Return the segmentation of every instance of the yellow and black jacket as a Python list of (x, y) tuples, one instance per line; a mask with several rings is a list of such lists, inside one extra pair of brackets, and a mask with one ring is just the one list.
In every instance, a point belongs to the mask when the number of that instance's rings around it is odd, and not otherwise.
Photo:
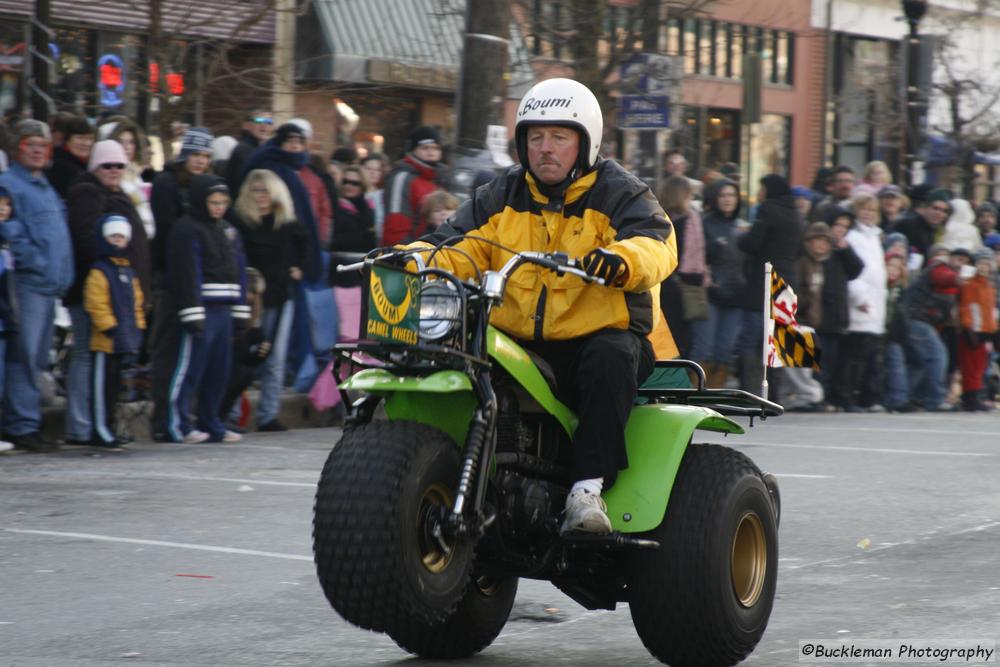
[(596, 248), (606, 248), (624, 258), (628, 270), (619, 290), (583, 282), (579, 277), (557, 274), (532, 264), (523, 265), (510, 277), (502, 306), (494, 311), (491, 323), (507, 333), (524, 340), (562, 340), (580, 337), (605, 328), (627, 329), (646, 337), (659, 319), (658, 294), (659, 284), (678, 266), (677, 247), (671, 223), (647, 185), (612, 160), (600, 160), (595, 169), (568, 185), (561, 200), (545, 195), (531, 174), (518, 165), (476, 190), (472, 199), (464, 203), (452, 219), (420, 242), (438, 243), (459, 233), (465, 237), (435, 255), (433, 263), (465, 279), (476, 277), (477, 271), (499, 270), (512, 255), (499, 245), (519, 251), (562, 252), (579, 259)]
[(143, 304), (144, 299), (139, 280), (126, 258), (120, 257), (103, 257), (96, 262), (85, 279), (83, 291), (85, 308), (91, 319), (90, 350), (109, 354), (138, 353), (142, 343), (142, 331), (146, 326)]

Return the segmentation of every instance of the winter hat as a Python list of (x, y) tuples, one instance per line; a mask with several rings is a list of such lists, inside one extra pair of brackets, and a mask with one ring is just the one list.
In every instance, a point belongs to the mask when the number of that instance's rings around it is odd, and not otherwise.
[(905, 248), (909, 246), (909, 240), (904, 234), (897, 232), (893, 232), (886, 235), (883, 240), (883, 246), (887, 251), (890, 247), (901, 245)]
[(787, 180), (783, 176), (776, 174), (768, 174), (759, 180), (766, 190), (766, 198), (768, 200), (791, 195), (792, 192)]
[(295, 137), (299, 137), (305, 142), (307, 138), (305, 131), (300, 125), (288, 122), (281, 125), (276, 131), (274, 141), (279, 147), (289, 139)]
[(16, 124), (14, 130), (16, 144), (20, 144), (25, 139), (36, 136), (41, 137), (48, 141), (51, 141), (51, 135), (49, 127), (46, 123), (32, 119), (23, 119)]
[(428, 126), (422, 126), (413, 130), (409, 136), (409, 150), (411, 151), (421, 145), (426, 145), (433, 144), (442, 145), (442, 140), (440, 134), (435, 128)]
[(831, 242), (832, 236), (830, 226), (823, 222), (813, 222), (807, 228), (804, 237), (806, 241), (816, 238), (824, 238)]
[(213, 154), (212, 143), (214, 137), (208, 129), (203, 127), (192, 127), (186, 131), (183, 136), (181, 149), (179, 157), (183, 159), (189, 155), (195, 153), (202, 153)]
[(213, 139), (211, 144), (212, 148), (212, 160), (218, 162), (229, 160), (234, 150), (239, 143), (234, 137), (228, 136), (221, 136)]
[(932, 244), (928, 249), (926, 257), (928, 262), (932, 259), (937, 256), (948, 255), (950, 251), (948, 247), (942, 244)]
[(340, 147), (335, 149), (331, 155), (331, 161), (343, 164), (352, 164), (358, 161), (358, 155), (356, 149), (349, 147)]
[(311, 122), (302, 118), (294, 118), (287, 122), (300, 126), (303, 132), (307, 141), (313, 137), (313, 128)]
[(811, 199), (815, 193), (811, 189), (805, 186), (794, 186), (791, 190), (792, 195), (797, 198), (804, 198)]
[(127, 240), (131, 241), (132, 229), (129, 220), (123, 216), (111, 214), (103, 218), (101, 229), (102, 237), (107, 238), (113, 235), (118, 234), (124, 236)]
[(909, 196), (914, 205), (921, 203), (926, 202), (928, 194), (934, 189), (933, 185), (926, 183), (919, 184), (912, 187), (909, 192)]
[(110, 139), (95, 142), (91, 152), (88, 165), (88, 171), (93, 172), (97, 170), (102, 164), (117, 164), (128, 165), (128, 160), (124, 149), (118, 141)]
[(67, 119), (64, 128), (65, 141), (74, 136), (83, 136), (94, 135), (95, 131), (86, 118), (79, 116), (75, 116)]
[(928, 192), (925, 200), (928, 205), (938, 201), (942, 201), (950, 204), (953, 196), (951, 192), (942, 188), (934, 189)]
[(981, 214), (985, 213), (989, 213), (996, 217), (998, 216), (998, 210), (997, 206), (990, 202), (985, 202), (976, 209), (975, 213), (977, 217)]
[(986, 236), (983, 240), (984, 245), (989, 248), (995, 250), (1000, 247), (1000, 233), (991, 233)]
[(957, 247), (950, 250), (950, 255), (955, 256), (960, 256), (968, 258), (970, 261), (974, 261), (975, 257), (971, 251), (964, 247)]
[(985, 261), (989, 261), (992, 266), (995, 261), (994, 253), (990, 250), (982, 250), (975, 253), (974, 258), (974, 262)]
[(903, 190), (898, 186), (893, 184), (889, 184), (880, 189), (877, 194), (878, 199), (893, 197), (899, 198), (903, 197)]

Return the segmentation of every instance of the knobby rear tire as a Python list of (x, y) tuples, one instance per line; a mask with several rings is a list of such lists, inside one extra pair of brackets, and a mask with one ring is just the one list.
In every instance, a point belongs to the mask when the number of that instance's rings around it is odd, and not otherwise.
[(627, 566), (628, 598), (635, 628), (647, 649), (659, 660), (674, 667), (723, 667), (737, 664), (753, 650), (766, 628), (775, 595), (778, 553), (777, 529), (771, 497), (758, 468), (744, 454), (723, 446), (690, 444), (682, 460), (662, 524), (645, 535), (661, 543), (660, 550), (631, 553)]

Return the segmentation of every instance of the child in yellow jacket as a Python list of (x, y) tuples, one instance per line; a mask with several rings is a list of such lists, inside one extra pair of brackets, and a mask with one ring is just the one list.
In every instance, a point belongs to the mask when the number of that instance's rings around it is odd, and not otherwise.
[(125, 254), (131, 238), (131, 224), (124, 216), (111, 214), (103, 217), (98, 224), (98, 259), (91, 269), (84, 283), (84, 306), (92, 321), (90, 344), (92, 356), (92, 409), (94, 430), (91, 445), (107, 450), (120, 451), (127, 440), (117, 436), (114, 430), (114, 416), (123, 368), (140, 350), (146, 324), (143, 309), (143, 296), (138, 279)]
[(975, 256), (975, 275), (961, 286), (959, 298), (959, 312), (961, 328), (958, 350), (958, 358), (962, 379), (962, 392), (963, 409), (970, 411), (983, 411), (989, 409), (982, 401), (984, 377), (990, 350), (989, 341), (998, 328), (997, 295), (993, 275), (995, 271), (993, 252), (986, 251)]

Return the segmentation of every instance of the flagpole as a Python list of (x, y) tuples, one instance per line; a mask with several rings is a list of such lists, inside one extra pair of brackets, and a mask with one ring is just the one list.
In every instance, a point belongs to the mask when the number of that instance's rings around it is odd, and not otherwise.
[(771, 333), (772, 314), (771, 310), (772, 306), (771, 292), (772, 272), (772, 265), (769, 261), (764, 263), (764, 305), (762, 357), (763, 370), (760, 396), (766, 400), (768, 397), (769, 389), (767, 376), (768, 368), (769, 346), (769, 340)]

